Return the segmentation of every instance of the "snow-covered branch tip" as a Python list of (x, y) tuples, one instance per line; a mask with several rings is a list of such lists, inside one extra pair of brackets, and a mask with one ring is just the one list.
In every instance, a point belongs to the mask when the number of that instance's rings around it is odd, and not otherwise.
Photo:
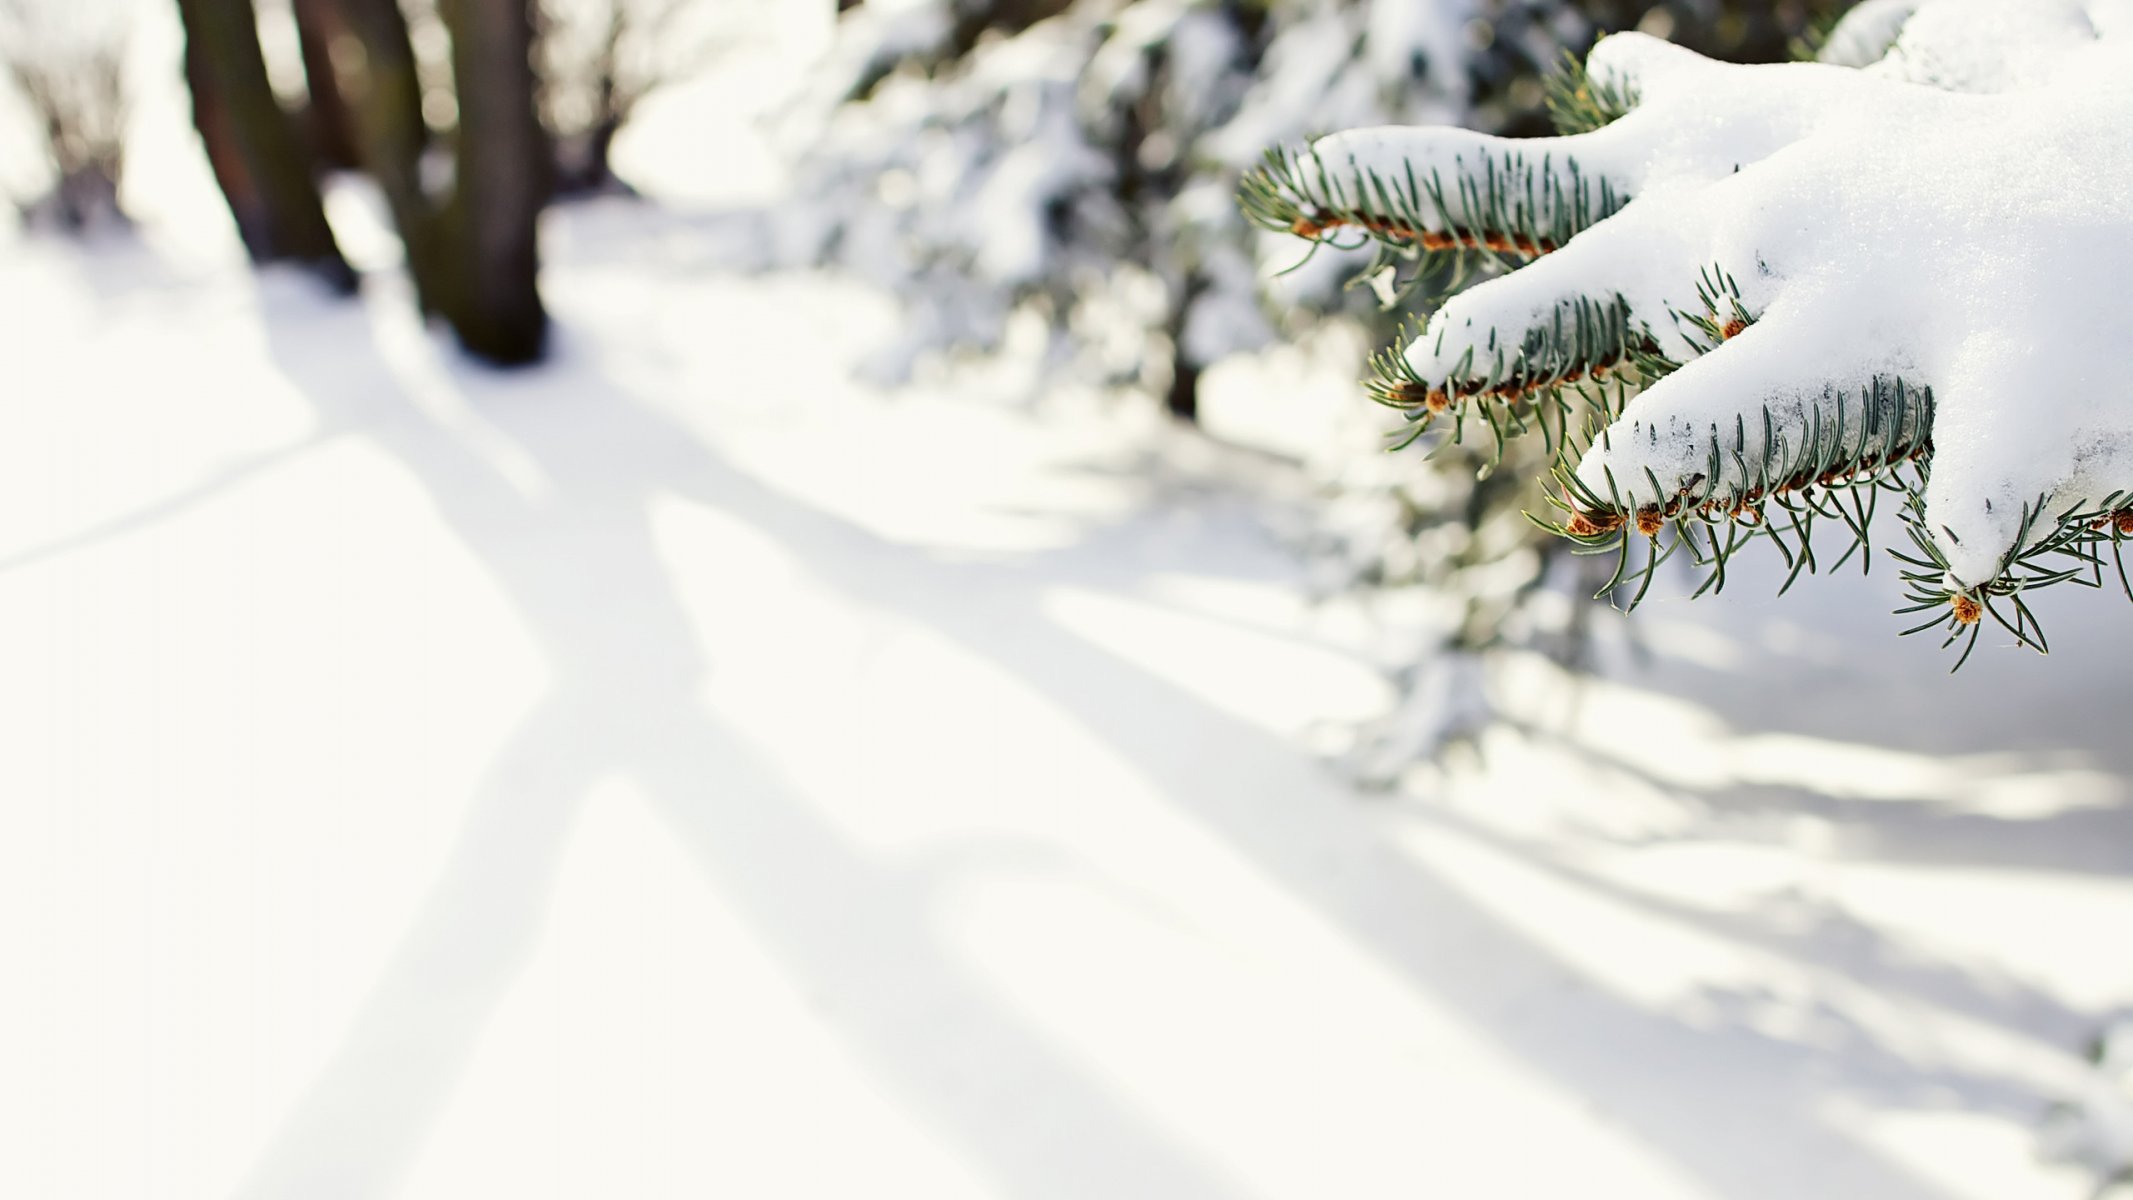
[[(1602, 594), (1628, 594), (1628, 608), (1642, 599), (1659, 564), (1683, 549), (1706, 575), (1694, 595), (1722, 591), (1730, 556), (1752, 541), (1768, 540), (1788, 567), (1779, 593), (1820, 568), (1815, 539), (1817, 526), (1838, 528), (1848, 543), (1828, 565), (1837, 570), (1856, 555), (1863, 571), (1870, 563), (1872, 521), (1884, 491), (1913, 497), (1921, 483), (1920, 465), (1931, 450), (1932, 395), (1897, 378), (1877, 377), (1855, 395), (1832, 391), (1784, 410), (1764, 406), (1754, 419), (1738, 414), (1730, 431), (1713, 430), (1695, 440), (1707, 453), (1703, 466), (1668, 489), (1649, 465), (1639, 469), (1641, 478), (1619, 479), (1612, 464), (1616, 438), (1642, 439), (1649, 450), (1662, 440), (1658, 428), (1637, 423), (1609, 424), (1623, 406), (1603, 405), (1607, 418), (1594, 421), (1582, 444), (1557, 457), (1549, 500), (1563, 515), (1558, 519), (1533, 518), (1544, 527), (1618, 560)], [(1662, 545), (1660, 535), (1670, 527), (1674, 535)]]
[(1546, 321), (1528, 327), (1516, 341), (1488, 338), (1481, 345), (1467, 344), (1450, 367), (1441, 367), (1444, 331), (1435, 334), (1434, 353), (1421, 355), (1422, 335), (1403, 348), (1375, 354), (1367, 390), (1378, 402), (1403, 411), (1413, 426), (1399, 445), (1412, 444), (1448, 414), (1453, 426), (1447, 443), (1464, 443), (1469, 417), (1489, 427), (1495, 439), (1490, 460), (1492, 467), (1506, 439), (1539, 427), (1551, 450), (1562, 446), (1575, 410), (1569, 397), (1613, 386), (1621, 404), (1631, 381), (1658, 377), (1673, 368), (1650, 333), (1630, 316), (1627, 303), (1618, 296), (1603, 300), (1575, 297), (1558, 303)]
[(1356, 247), (1370, 240), (1411, 261), (1431, 256), (1428, 265), (1470, 269), (1476, 259), (1509, 269), (1554, 251), (1575, 234), (1619, 208), (1624, 201), (1607, 182), (1581, 178), (1575, 165), (1514, 148), (1476, 146), (1446, 145), (1435, 161), (1402, 163), (1389, 172), (1359, 156), (1274, 148), (1242, 184), (1241, 202), (1248, 216), (1263, 227), (1318, 242)]
[[(1381, 256), (1481, 266), (1502, 274), (1449, 297), (1413, 335), (1375, 357), (1370, 392), (1413, 422), (1404, 444), (1449, 423), (1448, 443), (1485, 424), (1498, 445), (1537, 426), (1554, 456), (1551, 529), (1617, 561), (1603, 594), (1635, 604), (1660, 563), (1681, 552), (1707, 572), (1697, 595), (1722, 589), (1729, 559), (1743, 545), (1768, 542), (1787, 566), (1781, 591), (1826, 564), (1871, 563), (1870, 531), (1880, 496), (1894, 494), (1905, 534), (1893, 548), (1911, 603), (1967, 654), (1987, 623), (2040, 652), (2047, 646), (2027, 596), (2059, 582), (2101, 587), (2133, 529), (2133, 409), (2111, 356), (2129, 316), (2121, 281), (2133, 273), (2133, 239), (2121, 197), (2133, 190), (2133, 0), (2018, 6), (1984, 0), (1924, 0), (1892, 23), (1887, 3), (1857, 11), (1874, 29), (1836, 28), (1828, 42), (1843, 63), (1721, 64), (1640, 34), (1610, 36), (1550, 91), (1563, 135), (1514, 141), (1440, 127), (1358, 129), (1274, 154), (1244, 185), (1243, 206), (1260, 224), (1318, 242), (1377, 242)], [(1833, 557), (1817, 543), (1823, 529), (1845, 542)]]
[(1604, 78), (1595, 79), (1586, 68), (1585, 62), (1567, 50), (1554, 71), (1543, 79), (1545, 107), (1558, 134), (1571, 135), (1595, 131), (1626, 115), (1638, 103), (1634, 87), (1629, 81)]

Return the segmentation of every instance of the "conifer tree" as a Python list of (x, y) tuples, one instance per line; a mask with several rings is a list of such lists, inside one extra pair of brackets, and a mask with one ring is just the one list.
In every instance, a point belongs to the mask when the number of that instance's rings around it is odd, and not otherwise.
[[(1542, 533), (1522, 514), (1543, 504), (1536, 480), (1551, 462), (1539, 439), (1486, 449), (1473, 440), (1436, 446), (1432, 455), (1378, 453), (1383, 444), (1357, 445), (1322, 468), (1329, 502), (1312, 543), (1318, 576), (1329, 589), (1374, 593), (1414, 592), (1437, 617), (1402, 630), (1392, 666), (1399, 702), (1361, 730), (1349, 764), (1366, 779), (1384, 779), (1479, 732), (1493, 717), (1485, 682), (1489, 663), (1505, 650), (1534, 651), (1574, 671), (1588, 664), (1592, 607), (1565, 601), (1604, 582), (1607, 572), (1568, 541)], [(1467, 9), (1392, 3), (1282, 5), (1261, 81), (1223, 136), (1224, 162), (1245, 173), (1268, 144), (1343, 125), (1453, 120), (1501, 134), (1529, 134), (1579, 119), (1547, 85), (1566, 57), (1606, 32), (1637, 26), (1670, 29), (1724, 55), (1758, 62), (1785, 58), (1829, 13), (1830, 0), (1774, 5), (1675, 0), (1569, 6), (1541, 0), (1489, 0)], [(1490, 255), (1436, 255), (1400, 264), (1407, 269), (1395, 287), (1369, 239), (1332, 237), (1315, 241), (1301, 263), (1294, 243), (1271, 235), (1258, 251), (1287, 335), (1302, 338), (1332, 322), (1357, 322), (1380, 343), (1400, 336), (1412, 305), (1494, 276), (1504, 265)], [(1300, 90), (1289, 60), (1328, 61), (1327, 48), (1340, 48), (1318, 87)], [(1382, 288), (1351, 286), (1364, 278)]]
[(854, 8), (843, 19), (838, 58), (823, 71), (829, 109), (797, 166), (795, 195), (774, 238), (791, 258), (837, 263), (900, 291), (921, 291), (904, 337), (873, 363), (879, 377), (898, 382), (933, 353), (997, 349), (1017, 314), (1043, 323), (1056, 376), (1102, 386), (1133, 385), (1162, 395), (1173, 414), (1195, 417), (1201, 371), (1222, 355), (1272, 337), (1259, 308), (1249, 233), (1227, 197), (1233, 182), (1207, 176), (1205, 139), (1235, 113), (1265, 47), (1266, 5), (1245, 0), (1136, 0), (1127, 4), (1058, 0), (922, 0)]
[(2121, 199), (2133, 179), (2127, 140), (2129, 49), (2124, 27), (2073, 4), (2013, 5), (1982, 0), (1870, 0), (1833, 30), (1820, 63), (1743, 68), (1633, 33), (1604, 39), (1555, 93), (1570, 134), (1511, 140), (1447, 128), (1362, 128), (1273, 154), (1245, 188), (1246, 207), (1260, 223), (1318, 243), (1369, 243), (1423, 284), (1483, 264), (1508, 272), (1446, 301), (1415, 333), (1377, 358), (1372, 394), (1408, 415), (1415, 442), (1477, 444), (1492, 458), (1528, 434), (1549, 454), (1555, 533), (1614, 561), (1603, 590), (1633, 605), (1675, 554), (1704, 567), (1703, 592), (1721, 589), (1736, 551), (1766, 542), (1786, 564), (1785, 582), (1868, 555), (1877, 503), (1899, 510), (1902, 544), (1893, 549), (1921, 623), (1969, 649), (1987, 622), (2038, 650), (2046, 645), (2027, 598), (2052, 583), (2103, 585), (2132, 526), (2133, 434), (2106, 354), (2125, 309), (2112, 282), (2132, 266)]
[[(1282, 338), (1310, 338), (1339, 323), (1394, 337), (1401, 317), (1350, 280), (1370, 266), (1371, 250), (1329, 237), (1299, 266), (1296, 244), (1255, 230), (1232, 197), (1267, 145), (1350, 124), (1462, 121), (1500, 132), (1530, 132), (1550, 121), (1544, 82), (1563, 54), (1608, 29), (1663, 23), (1725, 54), (1779, 58), (1834, 0), (1637, 0), (1575, 7), (1556, 0), (1013, 0), (882, 0), (846, 13), (825, 90), (833, 107), (806, 135), (791, 194), (757, 243), (778, 260), (837, 264), (906, 297), (904, 334), (877, 361), (881, 376), (900, 382), (926, 354), (1000, 346), (1015, 312), (1040, 317), (1051, 338), (1046, 381), (1097, 382), (1147, 392), (1181, 417), (1196, 413), (1207, 368)], [(1577, 661), (1587, 611), (1549, 595), (1579, 585), (1587, 563), (1520, 515), (1540, 503), (1529, 480), (1549, 459), (1513, 446), (1505, 469), (1477, 480), (1484, 458), (1456, 445), (1433, 460), (1380, 454), (1373, 430), (1313, 455), (1327, 502), (1308, 549), (1327, 592), (1410, 588), (1453, 600), (1442, 641), (1399, 661), (1403, 691), (1418, 698), (1471, 692), (1440, 677), (1472, 675), (1472, 659), (1509, 643)], [(1480, 713), (1429, 718), (1404, 710), (1387, 725), (1402, 727), (1375, 756), (1391, 771), (1478, 721)], [(1491, 272), (1487, 256), (1473, 256), (1421, 284), (1439, 290)]]

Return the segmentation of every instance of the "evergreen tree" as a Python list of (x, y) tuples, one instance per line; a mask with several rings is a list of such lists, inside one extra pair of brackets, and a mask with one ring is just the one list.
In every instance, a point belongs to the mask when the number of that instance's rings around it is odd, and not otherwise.
[[(2045, 642), (2025, 598), (2038, 587), (2070, 581), (2102, 586), (2106, 559), (2133, 528), (2124, 489), (2133, 476), (2108, 369), (2077, 331), (2112, 319), (2121, 223), (2127, 43), (2070, 6), (2015, 7), (1973, 0), (1874, 0), (1835, 28), (1821, 64), (1733, 67), (1636, 34), (1607, 38), (1556, 94), (1572, 135), (1510, 140), (1453, 129), (1362, 129), (1274, 155), (1245, 191), (1259, 221), (1314, 241), (1366, 239), (1424, 282), (1481, 260), (1512, 272), (1451, 299), (1410, 339), (1378, 358), (1374, 394), (1408, 414), (1416, 440), (1478, 441), (1490, 456), (1530, 432), (1550, 454), (1557, 534), (1614, 558), (1604, 590), (1635, 604), (1661, 561), (1679, 552), (1708, 570), (1702, 591), (1721, 589), (1732, 553), (1767, 541), (1797, 577), (1865, 554), (1877, 498), (1891, 496), (1905, 521), (1899, 558), (1912, 606), (1968, 650), (1987, 620), (2040, 650)], [(2042, 390), (2049, 398), (2010, 423), (1999, 398)], [(2004, 302), (1996, 336), (1977, 324), (1987, 299)], [(1824, 530), (1845, 542), (1834, 555), (1818, 539)]]
[[(1829, 0), (1772, 6), (1687, 0), (1574, 7), (1551, 0), (1132, 0), (1128, 2), (877, 0), (845, 14), (818, 124), (808, 127), (792, 190), (764, 242), (781, 261), (830, 262), (919, 301), (908, 306), (905, 335), (876, 363), (884, 379), (901, 380), (928, 354), (999, 347), (1020, 311), (1050, 333), (1049, 377), (1148, 391), (1182, 418), (1198, 413), (1200, 379), (1221, 360), (1342, 322), (1392, 338), (1401, 317), (1351, 280), (1372, 268), (1372, 247), (1330, 235), (1299, 268), (1295, 244), (1257, 231), (1232, 200), (1239, 180), (1272, 144), (1347, 125), (1455, 121), (1526, 133), (1548, 119), (1546, 80), (1564, 56), (1610, 27), (1662, 19), (1737, 54), (1781, 55)], [(1428, 699), (1472, 695), (1473, 657), (1507, 644), (1537, 648), (1569, 662), (1580, 658), (1586, 610), (1547, 597), (1584, 580), (1585, 561), (1529, 525), (1521, 511), (1540, 504), (1528, 478), (1548, 463), (1542, 454), (1481, 480), (1473, 447), (1452, 447), (1430, 462), (1379, 454), (1375, 441), (1338, 456), (1323, 480), (1330, 504), (1314, 549), (1330, 588), (1417, 588), (1452, 599), (1443, 630), (1399, 669), (1412, 702), (1388, 724), (1370, 771), (1390, 770), (1463, 731), (1485, 710)], [(1484, 253), (1440, 258), (1423, 288), (1445, 290), (1498, 269)]]
[(1221, 182), (1208, 187), (1200, 172), (1201, 140), (1237, 110), (1265, 44), (1265, 10), (1259, 3), (1152, 0), (1122, 4), (1029, 0), (864, 5), (845, 14), (837, 61), (825, 72), (828, 113), (809, 138), (777, 237), (789, 259), (833, 262), (901, 292), (922, 292), (903, 340), (875, 363), (883, 379), (900, 380), (930, 353), (998, 348), (1017, 313), (1034, 315), (1048, 329), (1055, 375), (1106, 385), (1135, 385), (1167, 397), (1170, 409), (1188, 420), (1196, 413), (1201, 370), (1233, 346), (1263, 343), (1272, 335), (1258, 308), (1250, 242)]

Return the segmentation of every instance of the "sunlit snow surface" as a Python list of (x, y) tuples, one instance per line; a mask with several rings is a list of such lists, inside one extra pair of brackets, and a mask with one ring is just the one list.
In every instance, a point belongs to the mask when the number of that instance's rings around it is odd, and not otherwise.
[[(1357, 795), (1309, 750), (1384, 702), (1361, 613), (1306, 607), (1283, 529), (1282, 470), (1115, 408), (999, 406), (973, 384), (882, 396), (847, 383), (844, 369), (891, 326), (890, 300), (804, 279), (735, 280), (688, 216), (620, 204), (559, 214), (549, 229), (558, 362), (511, 378), (470, 369), (415, 326), (389, 273), (354, 307), (240, 268), (219, 225), (151, 222), (142, 246), (0, 248), (0, 1089), (0, 1195), (29, 1197), (1138, 1196), (1183, 1197), (2078, 1197), (2084, 1178), (2032, 1160), (2045, 1106), (2086, 1089), (2080, 1042), (2133, 1001), (2133, 744), (2121, 730), (2133, 664), (2109, 601), (2057, 605), (2077, 654), (1987, 653), (1951, 680), (1933, 646), (1892, 638), (1893, 578), (1810, 581), (1781, 602), (1745, 575), (1718, 605), (1656, 596), (1638, 616), (1651, 659), (1573, 693), (1538, 664), (1513, 664), (1496, 683), (1523, 724), (1490, 736), (1485, 763), (1416, 777), (1406, 794)], [(1230, 371), (1210, 421), (1265, 432), (1292, 397)], [(171, 210), (216, 215), (197, 175), (167, 177)]]

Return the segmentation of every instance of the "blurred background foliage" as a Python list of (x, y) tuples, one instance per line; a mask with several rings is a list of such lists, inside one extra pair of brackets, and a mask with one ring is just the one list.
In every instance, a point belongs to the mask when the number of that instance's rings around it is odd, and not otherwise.
[[(930, 359), (999, 349), (1018, 330), (1043, 330), (1047, 388), (1073, 382), (1150, 395), (1186, 422), (1199, 418), (1208, 372), (1281, 343), (1350, 347), (1385, 343), (1455, 281), (1431, 280), (1396, 306), (1387, 287), (1357, 287), (1367, 255), (1321, 252), (1299, 267), (1295, 243), (1251, 229), (1233, 203), (1237, 178), (1269, 148), (1340, 128), (1386, 123), (1451, 123), (1514, 136), (1550, 133), (1545, 80), (1605, 33), (1635, 28), (1728, 60), (1782, 61), (1842, 9), (1834, 0), (1566, 3), (1532, 0), (867, 0), (844, 12), (836, 51), (817, 82), (815, 108), (795, 119), (796, 187), (762, 242), (776, 265), (829, 264), (925, 302), (910, 306), (904, 338), (874, 360), (884, 381), (904, 381)], [(1389, 421), (1369, 421), (1358, 389), (1355, 428), (1340, 447), (1313, 455), (1326, 504), (1308, 543), (1324, 589), (1418, 592), (1429, 613), (1388, 661), (1406, 701), (1362, 741), (1355, 768), (1378, 779), (1473, 733), (1486, 719), (1481, 657), (1504, 645), (1536, 649), (1574, 667), (1585, 657), (1596, 576), (1522, 517), (1540, 506), (1531, 462), (1481, 478), (1482, 455), (1464, 446), (1383, 455)]]
[[(1324, 250), (1299, 266), (1297, 246), (1246, 223), (1234, 202), (1238, 177), (1268, 149), (1339, 127), (1437, 121), (1521, 136), (1548, 132), (1545, 78), (1603, 34), (1633, 27), (1733, 61), (1777, 61), (1835, 17), (1839, 0), (1604, 0), (816, 0), (838, 9), (834, 43), (776, 129), (791, 183), (781, 200), (735, 218), (732, 265), (753, 269), (826, 268), (859, 276), (901, 300), (902, 334), (870, 359), (870, 374), (891, 387), (944, 364), (1034, 346), (1041, 390), (1097, 388), (1198, 422), (1210, 373), (1288, 344), (1344, 355), (1388, 340), (1433, 288), (1393, 310), (1385, 286), (1357, 286), (1367, 258)], [(0, 0), (0, 65), (37, 124), (50, 176), (20, 203), (33, 226), (80, 232), (117, 225), (128, 99), (121, 69), (130, 15), (145, 3), (175, 3), (184, 25), (193, 122), (245, 248), (256, 263), (293, 262), (344, 292), (358, 285), (322, 201), (336, 178), (362, 181), (390, 217), (418, 303), (479, 359), (514, 367), (542, 360), (548, 316), (540, 292), (538, 218), (549, 204), (633, 191), (613, 167), (613, 144), (647, 96), (734, 51), (734, 5), (726, 0)], [(1325, 502), (1306, 541), (1323, 590), (1416, 595), (1425, 611), (1387, 661), (1408, 700), (1363, 742), (1358, 770), (1383, 777), (1477, 728), (1483, 656), (1504, 645), (1537, 649), (1574, 666), (1585, 652), (1591, 575), (1521, 515), (1539, 504), (1525, 463), (1481, 479), (1474, 451), (1382, 453), (1392, 419), (1369, 408), (1359, 387), (1340, 443), (1304, 453)]]

